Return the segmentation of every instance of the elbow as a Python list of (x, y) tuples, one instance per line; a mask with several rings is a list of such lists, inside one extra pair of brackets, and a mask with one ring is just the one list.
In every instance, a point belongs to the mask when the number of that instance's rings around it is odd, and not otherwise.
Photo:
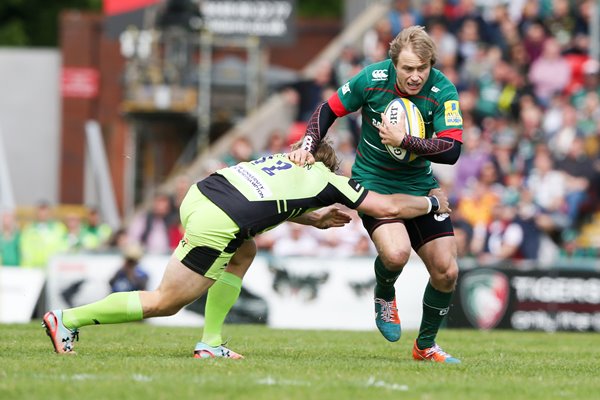
[(391, 204), (386, 207), (384, 207), (381, 211), (381, 215), (376, 218), (388, 219), (402, 217), (404, 212), (404, 208), (400, 205), (396, 204)]
[(452, 165), (456, 164), (457, 160), (458, 161), (460, 154), (461, 153), (457, 153), (456, 155), (449, 157), (447, 164)]

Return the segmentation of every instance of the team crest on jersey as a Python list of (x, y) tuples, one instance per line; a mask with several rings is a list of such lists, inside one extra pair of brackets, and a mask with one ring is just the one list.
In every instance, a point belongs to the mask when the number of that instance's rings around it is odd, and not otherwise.
[(388, 71), (386, 70), (374, 70), (372, 73), (372, 80), (375, 81), (384, 81), (388, 79)]
[(444, 103), (445, 113), (445, 121), (447, 126), (458, 126), (462, 125), (463, 121), (459, 111), (459, 102), (455, 100), (451, 100)]
[(346, 95), (346, 94), (351, 92), (349, 81), (342, 86), (342, 95)]

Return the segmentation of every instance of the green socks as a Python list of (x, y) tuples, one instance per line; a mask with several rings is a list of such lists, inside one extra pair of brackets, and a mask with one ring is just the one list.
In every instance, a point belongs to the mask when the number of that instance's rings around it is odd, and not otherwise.
[(421, 349), (425, 349), (433, 346), (439, 328), (448, 312), (452, 296), (452, 292), (446, 293), (436, 290), (429, 281), (424, 292), (423, 303), (423, 312), (421, 324), (417, 340), (417, 346)]
[(381, 298), (387, 301), (391, 301), (395, 296), (395, 290), (394, 285), (401, 272), (402, 271), (391, 271), (386, 268), (381, 260), (379, 256), (375, 260), (374, 267), (376, 280), (375, 293), (375, 298)]
[(223, 342), (221, 334), (224, 321), (226, 316), (237, 300), (241, 291), (242, 279), (228, 272), (224, 272), (212, 286), (208, 291), (207, 300), (205, 308), (205, 323), (203, 333), (202, 342), (211, 346), (220, 346)]
[(133, 292), (119, 292), (111, 294), (103, 299), (96, 302), (79, 307), (64, 310), (62, 319), (64, 326), (70, 329), (74, 329), (84, 326), (98, 324), (112, 324), (143, 320), (143, 312), (139, 292), (135, 291)]

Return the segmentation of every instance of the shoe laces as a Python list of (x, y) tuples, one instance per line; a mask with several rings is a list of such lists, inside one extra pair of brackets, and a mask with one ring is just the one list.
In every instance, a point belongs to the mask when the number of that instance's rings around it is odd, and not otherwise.
[(435, 354), (437, 354), (444, 357), (445, 358), (450, 357), (450, 355), (444, 351), (442, 349), (439, 345), (435, 344), (433, 346), (426, 350), (426, 357), (428, 357), (428, 358)]
[(375, 298), (375, 302), (381, 306), (380, 314), (380, 318), (385, 322), (392, 322), (394, 318), (397, 313), (397, 307), (394, 306), (394, 301), (387, 301), (383, 299), (379, 298)]

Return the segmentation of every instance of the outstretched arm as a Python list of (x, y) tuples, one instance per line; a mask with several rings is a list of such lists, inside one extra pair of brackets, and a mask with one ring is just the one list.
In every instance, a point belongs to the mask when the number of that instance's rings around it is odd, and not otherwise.
[(440, 189), (433, 189), (429, 192), (429, 196), (416, 196), (404, 194), (392, 194), (386, 195), (380, 194), (370, 191), (362, 202), (356, 209), (375, 218), (394, 218), (411, 219), (432, 212), (438, 214), (451, 212), (446, 194)]
[(314, 111), (308, 123), (307, 129), (303, 139), (302, 146), (298, 149), (293, 151), (288, 154), (289, 159), (296, 164), (303, 166), (307, 164), (313, 164), (315, 161), (313, 154), (314, 154), (320, 142), (326, 134), (328, 130), (334, 122), (337, 117), (335, 113), (331, 109), (328, 102), (323, 102)]
[(350, 215), (341, 210), (337, 206), (333, 205), (321, 209), (306, 213), (290, 220), (290, 221), (301, 224), (313, 226), (320, 229), (325, 229), (335, 227), (342, 227), (351, 221)]

